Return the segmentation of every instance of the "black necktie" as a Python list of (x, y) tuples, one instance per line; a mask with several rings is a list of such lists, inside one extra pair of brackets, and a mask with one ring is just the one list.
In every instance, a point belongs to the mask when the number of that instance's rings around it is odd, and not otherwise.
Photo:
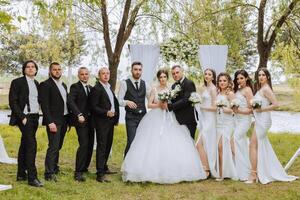
[(138, 86), (138, 82), (137, 81), (135, 82), (136, 90), (139, 90)]
[(90, 92), (89, 89), (88, 85), (84, 86), (86, 87), (86, 95), (88, 96)]

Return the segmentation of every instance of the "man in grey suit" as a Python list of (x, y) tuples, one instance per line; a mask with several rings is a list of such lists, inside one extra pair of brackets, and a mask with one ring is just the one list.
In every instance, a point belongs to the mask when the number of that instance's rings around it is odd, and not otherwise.
[(146, 113), (146, 109), (145, 100), (149, 95), (149, 89), (146, 84), (144, 80), (141, 79), (142, 71), (143, 66), (141, 62), (133, 62), (131, 66), (131, 70), (132, 76), (121, 83), (118, 98), (120, 106), (124, 106), (126, 111), (125, 121), (126, 125), (127, 139), (127, 143), (124, 155), (125, 157), (135, 136), (137, 128), (141, 120)]

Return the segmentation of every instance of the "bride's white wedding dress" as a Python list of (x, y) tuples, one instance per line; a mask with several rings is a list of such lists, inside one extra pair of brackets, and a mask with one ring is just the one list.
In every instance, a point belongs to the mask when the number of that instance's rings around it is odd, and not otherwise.
[[(297, 177), (289, 175), (288, 176), (278, 159), (271, 145), (267, 136), (267, 132), (271, 126), (271, 112), (263, 112), (259, 113), (254, 111), (255, 121), (255, 130), (257, 138), (258, 145), (257, 166), (257, 175), (259, 180), (262, 184), (266, 184), (270, 182), (277, 181), (292, 181), (298, 178)], [(269, 106), (271, 102), (267, 98), (260, 94), (260, 91), (258, 91), (254, 98), (260, 100), (262, 103), (262, 108)]]
[(17, 164), (17, 159), (13, 158), (10, 158), (7, 153), (5, 147), (3, 140), (0, 134), (0, 163), (11, 164)]
[[(199, 156), (189, 132), (186, 126), (179, 124), (176, 120), (174, 113), (163, 110), (159, 108), (155, 108), (148, 112), (141, 121), (137, 129), (135, 138), (125, 158), (121, 168), (123, 181), (138, 182), (151, 182), (163, 184), (170, 184), (185, 181), (195, 181), (206, 178)], [(157, 91), (155, 97), (155, 102), (158, 102)]]

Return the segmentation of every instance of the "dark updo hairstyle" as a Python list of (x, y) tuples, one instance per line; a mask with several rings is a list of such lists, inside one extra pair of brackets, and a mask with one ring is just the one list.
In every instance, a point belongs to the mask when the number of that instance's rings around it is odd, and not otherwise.
[(237, 70), (234, 75), (234, 82), (233, 80), (234, 86), (234, 92), (237, 92), (239, 88), (239, 86), (237, 80), (237, 76), (240, 75), (244, 76), (246, 80), (246, 86), (250, 87), (253, 93), (253, 90), (252, 81), (249, 75), (246, 70), (242, 69), (241, 70)]
[(22, 73), (25, 77), (25, 69), (28, 63), (33, 63), (36, 69), (35, 77), (38, 71), (38, 66), (35, 61), (32, 60), (28, 60), (25, 62), (24, 63), (22, 66)]
[(160, 71), (159, 69), (156, 76), (159, 81), (159, 78), (161, 74), (166, 74), (167, 80), (169, 77), (168, 70), (164, 69), (160, 69)]
[[(204, 75), (206, 71), (211, 71), (213, 75), (213, 79), (212, 82), (215, 86), (216, 84), (216, 74), (215, 70), (211, 69), (212, 68), (208, 68), (204, 70)], [(204, 77), (204, 85), (207, 86), (207, 83)]]
[(261, 86), (260, 82), (259, 84), (259, 80), (258, 76), (260, 71), (263, 71), (265, 74), (267, 78), (267, 82), (271, 89), (273, 90), (272, 88), (271, 75), (267, 68), (259, 68), (255, 73), (255, 79), (254, 90), (254, 94), (256, 94), (256, 92), (260, 90)]
[(221, 90), (219, 86), (219, 81), (222, 76), (226, 77), (226, 78), (228, 81), (228, 86), (226, 90), (228, 91), (226, 92), (232, 91), (233, 87), (233, 83), (231, 78), (229, 74), (224, 72), (221, 72), (217, 77), (217, 86), (219, 93)]

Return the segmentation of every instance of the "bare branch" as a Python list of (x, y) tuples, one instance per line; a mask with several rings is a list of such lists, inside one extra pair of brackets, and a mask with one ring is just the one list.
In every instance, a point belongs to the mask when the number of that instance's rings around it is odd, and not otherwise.
[(268, 48), (271, 48), (275, 40), (277, 33), (277, 32), (282, 26), (295, 7), (297, 3), (299, 3), (300, 0), (293, 0), (289, 5), (287, 9), (286, 9), (284, 13), (280, 18), (277, 23), (274, 30), (273, 31), (270, 37), (270, 40), (268, 42)]
[(113, 54), (111, 44), (110, 37), (109, 26), (108, 17), (107, 13), (106, 0), (101, 0), (101, 11), (103, 27), (103, 35), (107, 52), (108, 58), (111, 58)]

